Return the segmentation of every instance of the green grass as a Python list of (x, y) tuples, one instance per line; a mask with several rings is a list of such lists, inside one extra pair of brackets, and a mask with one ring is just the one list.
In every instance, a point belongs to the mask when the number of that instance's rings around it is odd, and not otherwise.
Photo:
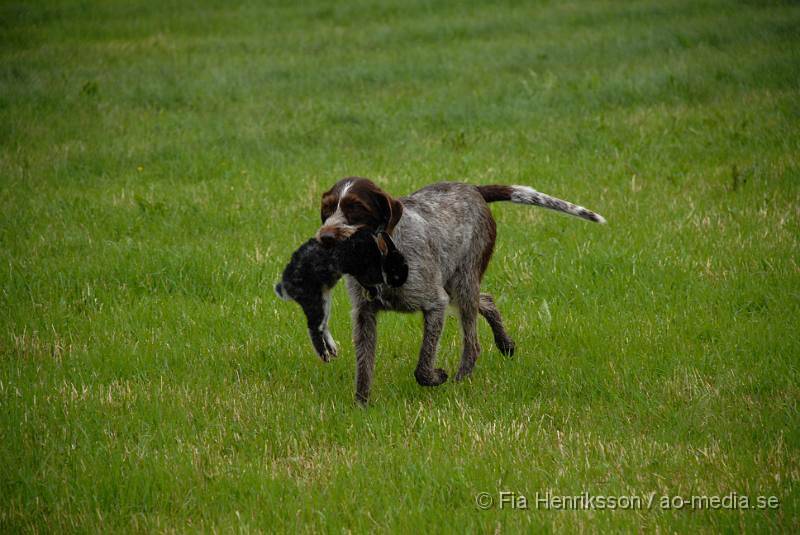
[[(264, 3), (260, 2), (3, 2), (0, 6), (0, 502), (2, 532), (368, 531), (389, 532), (792, 532), (800, 526), (800, 370), (800, 5), (781, 1), (479, 2)], [(271, 290), (290, 254), (319, 225), (319, 196), (345, 175), (369, 176), (395, 196), (439, 180), (525, 184), (596, 210), (610, 221), (604, 227), (528, 207), (494, 204), (500, 239), (483, 286), (495, 295), (518, 349), (514, 358), (501, 357), (484, 322), (479, 326), (483, 353), (470, 381), (424, 390), (412, 378), (422, 329), (420, 316), (382, 316), (372, 404), (364, 410), (354, 404), (354, 359), (344, 287), (336, 289), (332, 328), (343, 355), (327, 365), (314, 356), (299, 307), (277, 300)], [(533, 498), (549, 491), (556, 495), (663, 496), (719, 495), (778, 496), (778, 510), (541, 510)], [(475, 495), (508, 490), (528, 498), (530, 510), (477, 509)], [(438, 361), (452, 373), (459, 362), (460, 340), (456, 319), (449, 318)]]

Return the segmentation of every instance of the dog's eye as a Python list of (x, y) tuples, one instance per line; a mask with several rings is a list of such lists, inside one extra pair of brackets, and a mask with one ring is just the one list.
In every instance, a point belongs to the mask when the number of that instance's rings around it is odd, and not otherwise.
[(353, 225), (364, 224), (375, 224), (377, 217), (359, 201), (347, 199), (341, 203), (341, 208), (349, 224)]
[(351, 224), (355, 224), (363, 222), (368, 216), (367, 212), (362, 209), (357, 207), (353, 207), (345, 211), (345, 214), (348, 220)]

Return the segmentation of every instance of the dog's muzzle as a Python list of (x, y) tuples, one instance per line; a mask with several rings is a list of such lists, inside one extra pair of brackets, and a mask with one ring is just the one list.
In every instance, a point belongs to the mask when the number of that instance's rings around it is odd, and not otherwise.
[(317, 240), (324, 245), (329, 246), (334, 245), (337, 241), (341, 241), (347, 239), (358, 230), (358, 227), (350, 226), (331, 225), (321, 226), (316, 235)]

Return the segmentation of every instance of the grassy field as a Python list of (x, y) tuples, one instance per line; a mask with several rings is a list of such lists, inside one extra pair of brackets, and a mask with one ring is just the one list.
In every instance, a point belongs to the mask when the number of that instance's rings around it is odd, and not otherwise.
[[(187, 2), (0, 2), (0, 531), (5, 532), (469, 532), (792, 532), (800, 528), (800, 4), (776, 1), (670, 0), (470, 3), (450, 2)], [(525, 206), (494, 204), (500, 238), (483, 286), (495, 295), (518, 350), (512, 359), (499, 355), (486, 323), (479, 324), (483, 352), (471, 380), (424, 389), (412, 377), (421, 336), (420, 315), (382, 316), (372, 404), (364, 410), (354, 403), (354, 358), (344, 285), (336, 289), (331, 331), (342, 346), (341, 358), (325, 365), (313, 354), (299, 306), (278, 301), (271, 290), (291, 252), (319, 227), (318, 197), (337, 179), (345, 175), (369, 176), (395, 196), (439, 180), (525, 184), (591, 208), (610, 220), (605, 227)], [(448, 318), (438, 362), (452, 374), (459, 363), (460, 339), (456, 319)], [(547, 495), (620, 498), (617, 509), (559, 507)], [(691, 496), (736, 498), (738, 509), (691, 504)], [(759, 509), (758, 496), (778, 501)]]

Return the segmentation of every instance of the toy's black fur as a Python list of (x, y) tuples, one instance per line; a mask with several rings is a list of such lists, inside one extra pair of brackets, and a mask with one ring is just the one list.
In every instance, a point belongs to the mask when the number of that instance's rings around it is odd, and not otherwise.
[[(283, 272), (282, 279), (274, 289), (279, 298), (295, 300), (302, 308), (306, 316), (309, 333), (314, 349), (325, 362), (338, 351), (327, 329), (327, 323), (330, 304), (330, 291), (344, 274), (352, 275), (373, 298), (376, 292), (375, 286), (385, 283), (393, 287), (400, 287), (408, 278), (408, 267), (405, 259), (385, 232), (377, 237), (367, 228), (356, 232), (349, 238), (333, 245), (324, 245), (312, 237), (295, 251)], [(377, 240), (382, 240), (386, 246), (386, 253), (382, 254)]]

